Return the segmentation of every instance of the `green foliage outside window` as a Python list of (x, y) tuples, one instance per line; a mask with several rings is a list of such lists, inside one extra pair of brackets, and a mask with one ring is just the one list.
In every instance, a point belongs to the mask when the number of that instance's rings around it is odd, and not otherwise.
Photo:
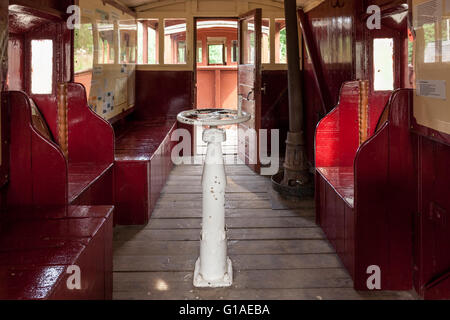
[(74, 41), (75, 61), (75, 73), (85, 71), (92, 69), (93, 65), (93, 53), (94, 47), (93, 37), (92, 24), (81, 24), (80, 29), (75, 29)]
[(186, 45), (185, 41), (179, 41), (178, 44), (178, 56), (177, 63), (182, 64), (186, 63)]
[(224, 48), (223, 44), (214, 44), (208, 46), (208, 60), (209, 64), (224, 64), (224, 59), (223, 54)]
[(156, 32), (154, 29), (150, 28), (148, 28), (148, 64), (157, 64), (157, 60), (156, 43), (158, 39), (156, 39)]
[(198, 47), (197, 50), (197, 63), (202, 63), (202, 47)]
[(287, 61), (287, 55), (286, 51), (287, 47), (286, 42), (286, 30), (285, 28), (281, 30), (280, 31), (280, 38), (279, 36), (280, 42), (280, 62), (283, 63)]
[(413, 59), (413, 42), (409, 41), (408, 44), (408, 64), (411, 65), (412, 65)]

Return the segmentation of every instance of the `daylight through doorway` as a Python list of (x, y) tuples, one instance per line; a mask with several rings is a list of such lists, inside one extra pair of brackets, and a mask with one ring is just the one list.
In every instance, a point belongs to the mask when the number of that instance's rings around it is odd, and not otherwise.
[[(223, 108), (236, 110), (238, 101), (237, 90), (238, 62), (238, 23), (237, 19), (226, 19), (219, 18), (215, 19), (196, 19), (196, 105), (198, 109), (219, 109)], [(223, 151), (225, 155), (233, 155), (237, 154), (237, 125), (226, 127), (227, 140), (223, 144)], [(202, 140), (202, 136), (203, 128), (197, 126), (195, 129), (195, 153), (203, 156), (206, 152), (206, 144)]]

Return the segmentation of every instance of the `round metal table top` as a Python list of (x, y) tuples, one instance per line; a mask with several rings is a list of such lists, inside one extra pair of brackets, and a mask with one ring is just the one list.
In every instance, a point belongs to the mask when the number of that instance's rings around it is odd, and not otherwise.
[(182, 112), (177, 115), (177, 119), (179, 122), (191, 125), (214, 126), (223, 126), (237, 124), (249, 121), (251, 119), (251, 115), (242, 111), (240, 115), (237, 110), (225, 109), (196, 109)]

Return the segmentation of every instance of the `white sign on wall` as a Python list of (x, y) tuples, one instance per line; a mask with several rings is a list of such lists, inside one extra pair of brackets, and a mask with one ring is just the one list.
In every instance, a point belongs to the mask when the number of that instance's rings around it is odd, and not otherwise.
[(444, 80), (418, 80), (416, 84), (416, 89), (417, 95), (425, 97), (434, 98), (439, 99), (446, 100), (446, 81)]

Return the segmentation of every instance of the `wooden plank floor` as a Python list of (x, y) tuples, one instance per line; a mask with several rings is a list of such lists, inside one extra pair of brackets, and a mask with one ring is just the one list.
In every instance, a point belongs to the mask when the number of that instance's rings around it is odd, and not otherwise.
[(286, 300), (309, 299), (414, 299), (410, 292), (358, 293), (352, 289), (352, 281), (320, 229), (315, 224), (314, 202), (306, 199), (295, 204), (295, 209), (273, 210), (270, 199), (271, 186), (268, 178), (257, 176), (246, 167), (241, 165), (227, 166), (228, 182), (226, 200), (227, 225), (229, 230), (228, 253), (233, 263), (234, 281), (232, 288), (220, 289), (197, 289), (192, 286), (194, 264), (199, 254), (199, 239), (201, 224), (201, 166), (183, 166), (174, 167), (148, 226), (121, 226), (114, 230), (114, 299), (282, 299)]

